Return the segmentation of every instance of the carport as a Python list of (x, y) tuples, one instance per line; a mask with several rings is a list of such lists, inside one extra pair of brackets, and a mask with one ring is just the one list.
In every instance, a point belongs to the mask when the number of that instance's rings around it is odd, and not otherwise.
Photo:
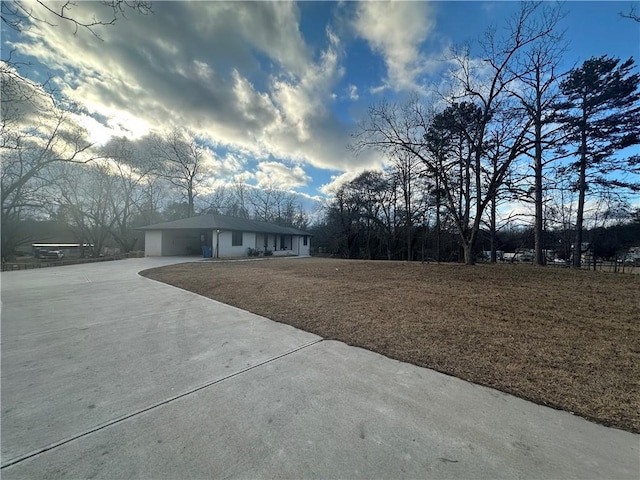
[(202, 246), (212, 246), (212, 231), (197, 229), (182, 229), (180, 230), (169, 230), (147, 231), (145, 238), (145, 251), (147, 256), (189, 256), (200, 255), (202, 251)]

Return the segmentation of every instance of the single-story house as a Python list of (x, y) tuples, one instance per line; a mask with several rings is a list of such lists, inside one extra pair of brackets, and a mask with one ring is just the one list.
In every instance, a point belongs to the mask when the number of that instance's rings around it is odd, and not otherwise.
[(216, 258), (248, 256), (250, 249), (262, 252), (270, 251), (274, 255), (309, 255), (311, 234), (291, 227), (287, 227), (265, 222), (216, 214), (208, 214), (138, 228), (145, 232), (145, 256), (163, 256), (202, 255)]

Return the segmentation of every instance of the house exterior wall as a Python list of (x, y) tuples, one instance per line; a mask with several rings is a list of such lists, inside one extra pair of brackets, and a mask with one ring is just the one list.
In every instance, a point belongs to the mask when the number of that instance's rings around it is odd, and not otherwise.
[[(232, 246), (232, 231), (222, 231), (219, 235), (218, 243), (219, 247), (219, 252), (218, 257), (236, 257), (247, 256), (248, 248), (256, 248), (256, 234), (252, 232), (242, 232), (242, 246)], [(214, 255), (215, 257), (215, 250)]]
[(162, 256), (162, 231), (145, 231), (145, 256)]
[(296, 237), (296, 238), (298, 245), (298, 255), (302, 256), (306, 256), (310, 255), (310, 249), (311, 237), (307, 235), (307, 243), (308, 244), (304, 245), (304, 238), (305, 237), (301, 236)]
[(267, 234), (256, 234), (256, 244), (255, 248), (263, 252), (266, 238), (267, 244), (267, 249), (273, 251), (275, 255), (282, 254), (290, 254), (306, 256), (310, 255), (310, 245), (311, 237), (307, 235), (307, 245), (304, 245), (304, 236), (294, 235), (285, 235), (284, 243), (285, 249), (281, 250), (281, 235)]
[(268, 250), (274, 251), (278, 249), (278, 246), (276, 245), (278, 237), (277, 235), (270, 234), (268, 235), (267, 236), (268, 240), (267, 247)]
[[(298, 253), (297, 247), (298, 243), (297, 240), (298, 236), (294, 235), (284, 235), (284, 245), (282, 239), (283, 235), (265, 234), (260, 233), (256, 235), (256, 246), (254, 247), (264, 253), (266, 243), (266, 249), (274, 252), (287, 251), (294, 254)], [(285, 248), (282, 248), (283, 244)]]
[(264, 252), (265, 246), (266, 241), (268, 246), (268, 235), (261, 233), (257, 233), (256, 235), (256, 239), (254, 248), (262, 252)]

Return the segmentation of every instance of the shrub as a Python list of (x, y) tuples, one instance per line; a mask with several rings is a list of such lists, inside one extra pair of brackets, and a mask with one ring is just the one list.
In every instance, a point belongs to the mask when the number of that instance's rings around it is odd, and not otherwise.
[(273, 255), (273, 251), (269, 250), (265, 250), (264, 255), (265, 256), (271, 256)]

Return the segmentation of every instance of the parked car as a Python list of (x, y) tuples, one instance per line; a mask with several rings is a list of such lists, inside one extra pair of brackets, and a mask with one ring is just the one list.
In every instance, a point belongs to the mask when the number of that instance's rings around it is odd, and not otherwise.
[(38, 258), (43, 259), (61, 259), (64, 257), (64, 253), (62, 251), (58, 250), (40, 250), (38, 253)]
[(625, 264), (640, 265), (640, 256), (634, 255), (628, 255), (621, 258), (618, 258), (617, 261), (620, 264), (624, 263)]

